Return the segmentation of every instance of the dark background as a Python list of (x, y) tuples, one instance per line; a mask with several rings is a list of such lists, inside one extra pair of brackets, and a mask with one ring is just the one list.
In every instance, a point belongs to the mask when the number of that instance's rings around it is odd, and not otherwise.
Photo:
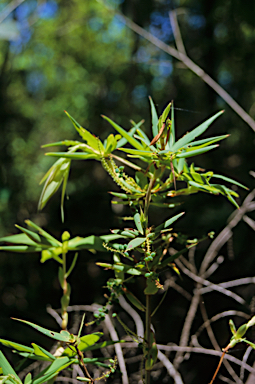
[[(24, 0), (0, 25), (0, 236), (16, 233), (15, 224), (23, 225), (23, 221), (29, 218), (59, 238), (63, 230), (69, 230), (73, 236), (105, 233), (118, 224), (118, 219), (111, 206), (109, 191), (116, 188), (98, 162), (73, 162), (67, 190), (70, 199), (65, 202), (66, 221), (62, 225), (60, 214), (60, 194), (55, 195), (42, 212), (36, 211), (41, 189), (39, 181), (53, 162), (39, 146), (47, 143), (67, 139), (80, 140), (77, 133), (63, 111), (67, 110), (79, 123), (103, 139), (113, 130), (99, 115), (104, 114), (128, 129), (130, 119), (138, 121), (144, 117), (148, 135), (150, 131), (150, 113), (148, 96), (151, 95), (160, 113), (170, 100), (175, 100), (177, 138), (222, 108), (225, 112), (203, 137), (230, 133), (230, 137), (220, 144), (220, 148), (194, 160), (202, 167), (231, 177), (253, 189), (255, 180), (248, 172), (254, 168), (254, 132), (211, 88), (182, 64), (131, 31), (108, 9), (95, 0), (42, 1)], [(168, 12), (176, 8), (183, 39), (188, 55), (214, 79), (254, 118), (255, 114), (255, 57), (254, 53), (255, 33), (255, 1), (210, 1), (111, 0), (109, 4), (168, 44), (175, 45)], [(12, 326), (11, 315), (53, 327), (57, 327), (45, 310), (47, 303), (58, 309), (61, 294), (57, 279), (57, 266), (51, 261), (40, 266), (39, 255), (7, 254), (1, 252), (0, 260), (0, 337), (23, 342), (34, 335), (19, 325)], [(225, 198), (200, 194), (184, 200), (184, 209), (187, 213), (177, 226), (178, 230), (199, 238), (212, 230), (220, 232), (234, 208)], [(225, 261), (216, 278), (217, 282), (252, 275), (255, 266), (253, 232), (243, 221), (234, 231), (232, 259), (226, 246), (222, 251)], [(103, 303), (102, 288), (108, 275), (94, 266), (94, 261), (106, 256), (93, 256), (85, 251), (80, 254), (77, 267), (70, 279), (73, 283), (72, 304), (89, 304), (95, 301)], [(160, 344), (178, 340), (187, 303), (173, 291), (167, 297), (169, 308), (164, 326), (158, 328)], [(237, 308), (236, 304), (217, 294), (211, 294), (206, 304), (210, 317), (221, 310)], [(254, 294), (254, 286), (244, 292), (248, 307), (241, 309), (249, 313), (249, 305)], [(197, 261), (199, 265), (209, 241), (197, 250)], [(159, 211), (153, 213), (156, 222), (169, 213)], [(0, 18), (4, 13), (9, 2), (0, 1)], [(228, 329), (223, 326), (221, 345), (228, 339)], [(183, 276), (185, 288), (192, 291), (193, 284)], [(248, 193), (240, 190), (240, 204)], [(192, 383), (196, 380), (187, 374), (187, 382)]]

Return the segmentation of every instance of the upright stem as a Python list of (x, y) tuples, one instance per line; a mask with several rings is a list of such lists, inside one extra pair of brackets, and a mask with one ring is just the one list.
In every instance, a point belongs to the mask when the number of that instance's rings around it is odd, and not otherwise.
[[(146, 341), (147, 345), (146, 346), (148, 352), (151, 348), (151, 344), (150, 340), (151, 340), (150, 334), (151, 324), (151, 304), (150, 295), (146, 295)], [(145, 370), (145, 384), (150, 384), (150, 370)]]

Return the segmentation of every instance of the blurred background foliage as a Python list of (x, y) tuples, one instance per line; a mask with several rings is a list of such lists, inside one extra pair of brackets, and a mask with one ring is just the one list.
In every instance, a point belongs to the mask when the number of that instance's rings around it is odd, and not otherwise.
[[(104, 234), (118, 222), (117, 213), (112, 210), (108, 191), (115, 188), (98, 162), (73, 162), (67, 190), (69, 197), (65, 204), (66, 221), (63, 225), (60, 220), (59, 194), (52, 199), (42, 213), (37, 213), (37, 205), (41, 190), (40, 180), (54, 160), (45, 156), (40, 146), (47, 143), (67, 139), (78, 139), (78, 134), (62, 111), (67, 110), (79, 123), (103, 139), (112, 129), (99, 115), (103, 113), (128, 129), (131, 119), (138, 121), (145, 117), (146, 131), (150, 131), (149, 94), (153, 98), (160, 112), (172, 98), (175, 104), (178, 137), (220, 109), (225, 109), (225, 113), (210, 129), (206, 135), (232, 134), (221, 145), (219, 149), (199, 158), (199, 165), (234, 178), (252, 189), (255, 181), (248, 173), (254, 165), (254, 132), (220, 97), (199, 78), (182, 64), (128, 29), (114, 13), (95, 0), (30, 0), (0, 1), (0, 117), (1, 125), (0, 156), (0, 236), (15, 233), (14, 223), (23, 224), (24, 219), (30, 218), (57, 236), (66, 228), (74, 235)], [(171, 0), (107, 0), (107, 4), (119, 11), (168, 44), (174, 44), (174, 38), (169, 19), (169, 11), (176, 9), (185, 46), (189, 56), (226, 90), (254, 119), (255, 115), (255, 57), (254, 53), (255, 33), (255, 3), (235, 1)], [(57, 286), (56, 271), (50, 263), (39, 268), (38, 257), (0, 254), (1, 337), (6, 337), (12, 326), (9, 315), (35, 321), (38, 314), (43, 318), (50, 296), (52, 307), (58, 307), (61, 293)], [(199, 237), (212, 230), (219, 232), (234, 209), (226, 199), (199, 194), (184, 202), (184, 210), (189, 212), (179, 225), (179, 230)], [(83, 270), (86, 278), (77, 272), (72, 275), (77, 286), (73, 291), (73, 303), (89, 303), (102, 297), (101, 285), (106, 281), (106, 274), (94, 266), (95, 257), (85, 253), (79, 259), (79, 271)], [(254, 266), (254, 245), (251, 240), (253, 231), (243, 222), (234, 237), (232, 252), (235, 258), (225, 270), (225, 279), (248, 275)], [(159, 221), (165, 212), (155, 211), (154, 218)], [(178, 319), (178, 299), (173, 299)], [(12, 330), (13, 340), (20, 331), (17, 325), (17, 331)], [(239, 190), (241, 202), (247, 193)], [(240, 267), (240, 262), (245, 256), (247, 261)], [(44, 324), (53, 320), (46, 318)], [(254, 291), (247, 295), (252, 298)]]

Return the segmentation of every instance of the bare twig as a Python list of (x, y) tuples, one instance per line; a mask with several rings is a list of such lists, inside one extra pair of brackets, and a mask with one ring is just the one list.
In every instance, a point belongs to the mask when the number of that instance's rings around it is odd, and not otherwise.
[(26, 0), (13, 0), (4, 8), (0, 14), (0, 23), (2, 23), (11, 13), (14, 10), (22, 3)]
[(216, 92), (237, 114), (255, 131), (255, 121), (251, 117), (230, 95), (214, 80), (200, 67), (196, 64), (184, 53), (168, 45), (150, 33), (145, 30), (129, 19), (122, 14), (115, 12), (117, 17), (127, 26), (132, 30), (149, 41), (154, 45), (171, 56), (182, 62), (188, 68), (194, 73), (198, 76)]
[(176, 384), (183, 384), (183, 381), (179, 372), (175, 369), (173, 365), (167, 357), (160, 351), (158, 351), (158, 359), (160, 360), (167, 370), (169, 374), (173, 379), (175, 383)]
[(124, 310), (132, 317), (135, 323), (136, 327), (136, 335), (142, 338), (144, 337), (144, 326), (140, 316), (139, 315), (131, 306), (125, 299), (122, 295), (120, 296), (119, 297), (119, 303)]
[[(222, 352), (210, 349), (203, 348), (197, 347), (182, 347), (175, 345), (167, 345), (157, 344), (158, 350), (171, 352), (174, 351), (180, 351), (183, 353), (187, 352), (191, 353), (195, 353), (209, 355), (219, 357), (221, 357), (222, 353)], [(253, 373), (255, 376), (255, 368), (251, 367), (248, 363), (243, 364), (243, 362), (230, 354), (226, 354), (224, 358), (228, 360), (239, 366), (242, 366), (242, 364), (247, 371)], [(137, 347), (137, 343), (133, 342), (129, 342), (131, 343), (125, 343), (125, 348), (135, 348)]]
[[(124, 384), (128, 384), (129, 382), (127, 373), (126, 366), (122, 350), (121, 345), (118, 343), (114, 345), (116, 354), (118, 359), (119, 367), (122, 374), (122, 383)], [(117, 341), (119, 340), (117, 333), (111, 320), (109, 315), (106, 315), (105, 320), (106, 327), (108, 328), (112, 340)]]
[(178, 22), (177, 17), (176, 11), (174, 10), (170, 12), (169, 11), (169, 16), (171, 25), (175, 40), (178, 51), (186, 55), (186, 53), (182, 38)]
[(202, 277), (211, 263), (218, 254), (219, 251), (232, 235), (232, 229), (238, 224), (245, 214), (250, 208), (250, 204), (255, 196), (255, 190), (251, 191), (245, 199), (240, 209), (234, 211), (232, 215), (228, 224), (213, 241), (208, 249), (201, 265), (199, 275)]

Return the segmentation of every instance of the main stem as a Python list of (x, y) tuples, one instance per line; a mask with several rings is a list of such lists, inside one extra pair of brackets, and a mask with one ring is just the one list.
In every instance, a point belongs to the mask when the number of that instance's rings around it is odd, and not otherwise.
[[(150, 336), (151, 322), (151, 304), (150, 295), (146, 295), (146, 336), (147, 350), (148, 352), (151, 348)], [(145, 384), (150, 384), (150, 370), (145, 370)]]

